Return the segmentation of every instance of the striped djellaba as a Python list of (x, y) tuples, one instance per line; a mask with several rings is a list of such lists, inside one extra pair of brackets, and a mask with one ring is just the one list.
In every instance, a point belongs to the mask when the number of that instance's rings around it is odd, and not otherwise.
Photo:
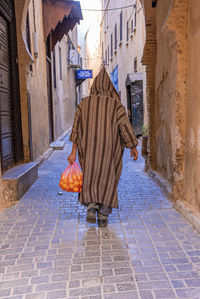
[(74, 118), (74, 122), (70, 139), (74, 143), (78, 143), (78, 156), (81, 167), (83, 171), (83, 186), (79, 198), (80, 203), (84, 205), (91, 203), (98, 203), (104, 206), (112, 208), (118, 208), (118, 203), (117, 188), (122, 169), (122, 160), (124, 147), (131, 148), (136, 147), (138, 143), (126, 113), (125, 109), (120, 100), (119, 96), (110, 79), (104, 66), (95, 79), (91, 88), (90, 95), (82, 100), (78, 107)]

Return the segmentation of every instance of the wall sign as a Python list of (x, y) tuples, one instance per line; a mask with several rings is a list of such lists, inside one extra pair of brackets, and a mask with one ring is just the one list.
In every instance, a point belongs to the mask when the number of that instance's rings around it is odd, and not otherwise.
[(93, 75), (92, 70), (77, 70), (77, 79), (88, 79), (93, 78)]

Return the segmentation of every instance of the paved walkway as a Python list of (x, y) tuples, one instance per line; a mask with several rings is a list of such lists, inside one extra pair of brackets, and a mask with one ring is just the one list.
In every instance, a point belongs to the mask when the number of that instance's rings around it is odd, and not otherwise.
[(143, 161), (141, 157), (135, 164), (129, 157), (129, 151), (125, 151), (123, 172), (119, 188), (119, 196), (120, 208), (111, 215), (108, 228), (98, 229), (97, 225), (87, 224), (85, 220), (85, 208), (77, 204), (77, 195), (69, 194), (58, 195), (58, 183), (60, 174), (67, 163), (67, 156), (71, 147), (68, 143), (63, 151), (55, 151), (52, 155), (39, 169), (39, 178), (33, 186), (16, 205), (0, 213), (0, 298), (26, 299), (89, 298), (99, 299), (138, 298), (143, 299), (160, 298), (200, 298), (200, 237), (192, 227), (175, 211), (160, 190), (143, 171)]

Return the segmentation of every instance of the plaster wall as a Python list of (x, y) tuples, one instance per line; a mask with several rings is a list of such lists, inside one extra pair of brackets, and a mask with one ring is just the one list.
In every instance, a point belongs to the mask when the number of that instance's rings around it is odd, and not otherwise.
[[(102, 62), (102, 54), (100, 42), (100, 29), (101, 17), (102, 13), (100, 11), (96, 11), (88, 14), (88, 12), (83, 15), (84, 16), (85, 24), (87, 21), (87, 25), (85, 25), (86, 30), (84, 36), (84, 40), (82, 37), (81, 57), (82, 55), (82, 69), (87, 69), (92, 70), (93, 74), (93, 78), (85, 80), (81, 84), (82, 93), (82, 97), (85, 97), (89, 95), (92, 84), (94, 79), (100, 70)], [(101, 0), (96, 0), (94, 4), (95, 5), (94, 9), (101, 9)], [(82, 33), (81, 30), (79, 30), (81, 36)], [(84, 10), (83, 13), (84, 14)]]
[[(54, 84), (54, 77), (53, 80), (53, 108), (54, 130), (54, 134), (55, 140), (64, 132), (72, 126), (73, 122), (74, 115), (76, 108), (77, 95), (76, 94), (77, 91), (75, 81), (75, 69), (69, 67), (68, 62), (68, 39), (70, 39), (74, 47), (77, 51), (77, 26), (75, 26), (73, 30), (69, 32), (68, 37), (66, 36), (59, 42), (55, 45), (55, 54), (56, 70), (55, 75), (53, 72), (53, 76), (56, 76), (56, 87)], [(60, 70), (59, 51), (61, 51), (61, 59), (62, 75), (62, 79), (60, 76)]]
[[(136, 3), (136, 26), (133, 32), (131, 32), (131, 21), (134, 20), (135, 9), (132, 7), (122, 10), (122, 24), (122, 40), (120, 43), (120, 10), (108, 11), (108, 15), (103, 14), (101, 25), (101, 48), (103, 46), (103, 59), (106, 60), (105, 53), (106, 49), (108, 53), (108, 46), (109, 48), (109, 58), (106, 67), (109, 74), (114, 70), (118, 64), (118, 77), (119, 91), (121, 95), (122, 102), (127, 109), (127, 93), (125, 84), (126, 78), (128, 73), (134, 73), (134, 59), (137, 59), (137, 72), (143, 72), (143, 90), (144, 112), (144, 123), (147, 124), (148, 120), (147, 110), (146, 93), (146, 70), (145, 66), (141, 63), (146, 36), (145, 33), (145, 26), (144, 13), (140, 0), (133, 1), (129, 0), (122, 0), (118, 2), (118, 6), (127, 6)], [(112, 1), (106, 0), (108, 1), (103, 1), (103, 7), (104, 9), (108, 4), (108, 8), (115, 8), (116, 4)], [(117, 26), (117, 48), (115, 51), (115, 23)], [(113, 55), (111, 58), (111, 34), (113, 34)], [(128, 40), (127, 39), (127, 20), (129, 29)]]
[[(32, 139), (33, 160), (37, 159), (49, 146), (49, 127), (48, 110), (47, 87), (46, 62), (46, 45), (44, 41), (43, 28), (42, 1), (41, 0), (37, 1), (34, 1), (34, 8), (33, 5), (33, 1), (31, 1), (28, 10), (29, 14), (30, 36), (31, 54), (33, 58), (34, 62), (32, 64), (32, 72), (29, 66), (27, 66), (27, 89), (30, 95), (31, 109), (31, 117)], [(36, 32), (38, 36), (38, 58), (34, 55), (33, 44), (33, 32)], [(33, 26), (35, 21), (35, 27)]]
[(190, 1), (189, 18), (189, 41), (188, 64), (188, 84), (186, 104), (186, 134), (185, 157), (185, 199), (192, 207), (196, 212), (200, 212), (200, 83), (199, 85), (200, 71), (199, 53), (200, 45), (200, 5), (199, 1), (192, 0)]
[(156, 8), (156, 25), (157, 31), (156, 35), (157, 41), (157, 52), (155, 84), (155, 100), (154, 121), (154, 125), (156, 129), (154, 139), (154, 145), (157, 151), (156, 160), (156, 167), (168, 180), (172, 182), (173, 174), (172, 151), (173, 133), (175, 130), (174, 94), (176, 86), (175, 84), (176, 80), (177, 72), (176, 49), (176, 44), (169, 36), (164, 34), (163, 30), (172, 2), (171, 0), (159, 1)]
[(87, 96), (89, 95), (92, 84), (94, 79), (100, 71), (102, 62), (102, 58), (101, 54), (102, 52), (100, 46), (100, 22), (101, 20), (100, 13), (95, 12), (96, 14), (96, 19), (95, 26), (90, 27), (87, 32), (85, 38), (85, 58), (86, 68), (92, 70), (93, 72), (93, 78), (91, 79), (86, 80), (87, 90)]

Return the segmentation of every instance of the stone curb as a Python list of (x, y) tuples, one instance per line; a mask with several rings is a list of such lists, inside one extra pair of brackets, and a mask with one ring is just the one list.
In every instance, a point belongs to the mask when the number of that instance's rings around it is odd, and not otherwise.
[(159, 173), (149, 168), (147, 172), (151, 179), (158, 184), (166, 195), (168, 199), (172, 204), (173, 208), (175, 208), (200, 234), (200, 219), (193, 211), (189, 209), (183, 201), (179, 200), (173, 201), (172, 194), (172, 187), (170, 183)]
[[(39, 167), (45, 160), (46, 160), (50, 157), (54, 150), (53, 148), (51, 148), (47, 149), (37, 160), (33, 161), (38, 164)], [(71, 130), (71, 128), (70, 128), (67, 130), (62, 134), (61, 135), (61, 136), (57, 138), (57, 141), (62, 141), (65, 137), (66, 136), (68, 135)]]
[(173, 207), (179, 212), (183, 215), (183, 216), (193, 227), (194, 228), (200, 233), (200, 218), (192, 211), (180, 200), (176, 200), (176, 201), (172, 203)]
[(167, 199), (171, 199), (172, 187), (170, 183), (159, 173), (151, 169), (148, 169), (147, 172), (149, 176), (152, 180), (156, 182), (166, 195), (169, 198)]

